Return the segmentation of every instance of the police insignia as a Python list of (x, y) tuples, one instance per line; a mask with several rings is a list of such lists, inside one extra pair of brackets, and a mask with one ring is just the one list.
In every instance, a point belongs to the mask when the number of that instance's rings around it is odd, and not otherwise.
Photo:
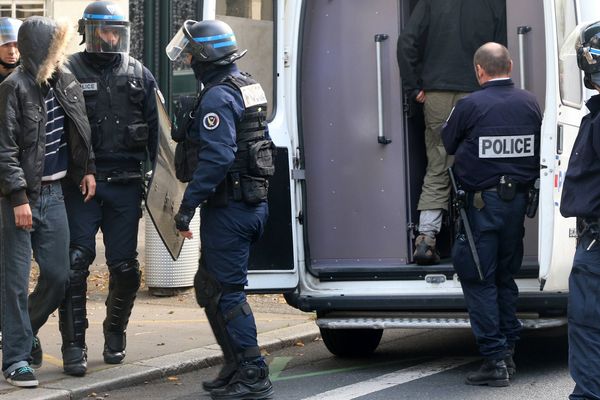
[(220, 120), (219, 116), (215, 113), (211, 112), (212, 113), (207, 113), (203, 118), (203, 124), (204, 128), (208, 130), (212, 130), (216, 129), (219, 125), (220, 124)]

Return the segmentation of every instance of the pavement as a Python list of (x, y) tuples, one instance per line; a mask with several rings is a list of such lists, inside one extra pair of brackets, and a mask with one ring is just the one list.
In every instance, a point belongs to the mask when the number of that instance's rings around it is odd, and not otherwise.
[[(71, 377), (62, 373), (61, 339), (58, 327), (58, 312), (54, 313), (40, 331), (39, 336), (44, 352), (43, 366), (35, 372), (40, 384), (37, 389), (25, 389), (17, 388), (0, 379), (0, 396), (2, 400), (75, 400), (85, 398), (102, 398), (103, 392), (221, 364), (222, 355), (210, 328), (203, 310), (196, 304), (192, 288), (179, 288), (173, 296), (157, 297), (142, 283), (132, 314), (127, 333), (127, 355), (123, 363), (118, 365), (104, 364), (102, 356), (103, 343), (102, 322), (105, 316), (105, 304), (108, 272), (103, 255), (102, 236), (100, 232), (97, 239), (97, 258), (91, 267), (88, 282), (88, 313), (89, 327), (87, 331), (88, 359), (88, 373), (83, 377)], [(301, 312), (287, 305), (281, 295), (249, 295), (249, 302), (253, 309), (257, 324), (259, 344), (264, 354), (283, 348), (315, 340), (319, 337), (314, 314)], [(140, 264), (144, 269), (144, 218), (142, 218), (138, 246)], [(37, 272), (34, 264), (30, 287), (34, 285)]]

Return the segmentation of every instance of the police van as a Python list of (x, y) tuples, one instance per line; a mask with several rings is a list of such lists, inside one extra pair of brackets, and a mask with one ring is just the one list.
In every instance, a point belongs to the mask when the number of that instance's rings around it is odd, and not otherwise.
[[(203, 17), (226, 20), (236, 31), (240, 47), (249, 49), (248, 57), (239, 61), (240, 68), (253, 73), (269, 94), (270, 133), (278, 147), (277, 171), (270, 188), (270, 220), (264, 237), (252, 248), (249, 291), (257, 293), (282, 292), (290, 305), (306, 312), (315, 312), (325, 345), (334, 355), (368, 354), (378, 346), (384, 328), (448, 328), (469, 326), (463, 295), (449, 256), (453, 238), (452, 215), (447, 217), (438, 240), (443, 262), (432, 266), (417, 266), (412, 259), (415, 224), (418, 220), (416, 206), (425, 169), (424, 128), (421, 109), (404, 100), (396, 55), (397, 38), (417, 0), (265, 0), (254, 2), (244, 17), (219, 1), (203, 1)], [(508, 45), (514, 61), (513, 79), (517, 85), (534, 93), (544, 112), (541, 145), (539, 210), (536, 218), (526, 220), (525, 257), (516, 281), (520, 289), (519, 315), (527, 329), (559, 326), (566, 323), (568, 279), (576, 244), (575, 219), (564, 219), (559, 212), (561, 190), (570, 154), (582, 115), (586, 115), (585, 100), (593, 94), (584, 87), (569, 34), (581, 22), (600, 19), (599, 0), (506, 0)], [(531, 143), (487, 143), (491, 151), (501, 152), (506, 145), (527, 151)]]

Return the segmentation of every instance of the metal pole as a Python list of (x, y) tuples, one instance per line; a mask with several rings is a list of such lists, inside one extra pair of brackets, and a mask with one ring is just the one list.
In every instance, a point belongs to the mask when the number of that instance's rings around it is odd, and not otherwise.
[(519, 57), (520, 89), (526, 89), (525, 63), (524, 44), (524, 36), (532, 30), (532, 28), (528, 26), (519, 26), (517, 29), (518, 36), (519, 52)]
[(143, 49), (143, 61), (145, 66), (156, 76), (157, 66), (155, 62), (155, 0), (144, 0), (144, 21), (143, 34), (144, 38)]
[(159, 1), (159, 46), (158, 51), (159, 55), (158, 60), (158, 67), (159, 73), (158, 77), (159, 85), (165, 99), (167, 111), (169, 111), (172, 101), (172, 90), (171, 86), (172, 74), (172, 65), (170, 60), (164, 54), (164, 50), (171, 38), (172, 22), (172, 10), (171, 5), (172, 1)]
[(391, 143), (391, 139), (387, 139), (384, 134), (383, 123), (383, 100), (382, 77), (381, 49), (381, 43), (390, 37), (386, 34), (376, 34), (374, 38), (376, 45), (376, 58), (377, 80), (378, 109), (378, 143), (386, 145)]

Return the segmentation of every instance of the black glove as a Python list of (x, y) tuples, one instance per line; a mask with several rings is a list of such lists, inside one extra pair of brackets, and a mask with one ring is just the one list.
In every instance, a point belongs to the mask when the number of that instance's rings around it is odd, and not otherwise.
[(188, 208), (181, 205), (178, 212), (174, 217), (175, 223), (177, 230), (182, 231), (189, 231), (189, 225), (195, 213), (195, 208)]

